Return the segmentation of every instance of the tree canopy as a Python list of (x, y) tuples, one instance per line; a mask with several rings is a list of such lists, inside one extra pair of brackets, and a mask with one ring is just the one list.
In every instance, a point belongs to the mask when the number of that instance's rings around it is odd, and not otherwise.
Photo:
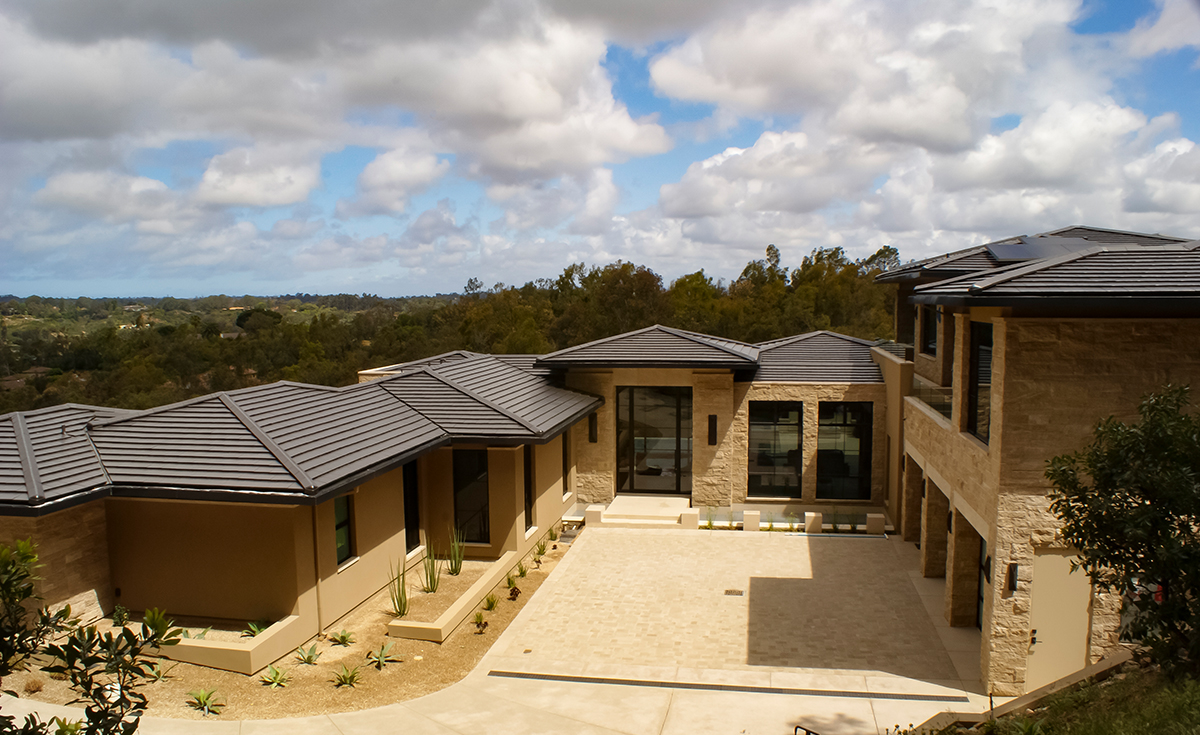
[[(732, 282), (715, 278), (702, 270), (667, 283), (646, 266), (620, 261), (603, 266), (571, 265), (555, 278), (538, 280), (519, 286), (495, 285), (488, 289), (480, 278), (470, 277), (462, 294), (389, 300), (369, 295), (177, 298), (120, 300), (26, 298), (0, 302), (0, 413), (70, 402), (143, 409), (216, 391), (284, 379), (330, 385), (353, 384), (359, 369), (403, 362), (457, 349), (491, 353), (545, 353), (658, 323), (749, 342), (757, 342), (826, 328), (869, 339), (892, 337), (895, 287), (874, 282), (875, 275), (899, 259), (895, 248), (885, 247), (866, 259), (851, 260), (841, 248), (813, 250), (795, 269), (785, 266), (782, 252), (772, 244), (763, 259), (751, 261)], [(3, 391), (5, 377), (32, 370), (24, 384)]]
[(1144, 398), (1139, 408), (1140, 421), (1126, 424), (1111, 417), (1098, 423), (1092, 444), (1079, 452), (1050, 459), (1046, 475), (1054, 487), (1051, 508), (1063, 521), (1063, 536), (1079, 550), (1080, 563), (1098, 587), (1124, 594), (1127, 625), (1122, 633), (1146, 646), (1158, 662), (1170, 669), (1200, 674), (1200, 416), (1186, 413), (1189, 389), (1183, 386), (1168, 386)]

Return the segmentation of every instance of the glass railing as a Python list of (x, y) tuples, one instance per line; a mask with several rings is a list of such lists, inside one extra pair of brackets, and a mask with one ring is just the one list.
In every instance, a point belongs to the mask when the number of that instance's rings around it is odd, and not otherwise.
[(952, 417), (952, 387), (945, 387), (937, 386), (930, 382), (917, 376), (913, 376), (912, 391), (911, 395), (924, 403), (943, 416), (949, 421)]

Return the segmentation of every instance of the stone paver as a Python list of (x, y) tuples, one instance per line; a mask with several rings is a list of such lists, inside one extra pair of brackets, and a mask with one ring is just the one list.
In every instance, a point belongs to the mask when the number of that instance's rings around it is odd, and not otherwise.
[[(916, 679), (953, 680), (961, 678), (890, 541), (870, 538), (601, 528), (584, 530), (561, 567), (491, 653), (507, 658), (525, 658), (524, 670), (564, 662), (576, 667), (604, 664), (705, 669), (796, 668), (878, 671)], [(742, 596), (726, 595), (726, 590), (742, 590)]]
[[(468, 678), (432, 695), (365, 711), (270, 721), (200, 721), (145, 718), (139, 731), (148, 735), (292, 734), (373, 735), (396, 732), (430, 735), (525, 735), (529, 733), (593, 733), (597, 735), (681, 735), (699, 732), (782, 733), (800, 724), (826, 735), (881, 733), (894, 724), (920, 723), (942, 710), (984, 711), (988, 699), (972, 694), (962, 703), (961, 678), (947, 653), (969, 655), (970, 635), (945, 628), (927, 615), (921, 597), (935, 595), (936, 583), (909, 577), (909, 548), (891, 541), (753, 534), (592, 528), (584, 531), (560, 564)], [(504, 670), (653, 682), (651, 686), (572, 681), (520, 679), (489, 674)], [(1, 697), (5, 715), (36, 710), (48, 716), (82, 717), (81, 710)], [(699, 690), (679, 683), (816, 691), (818, 695)], [(744, 589), (744, 596), (725, 596), (725, 589)]]

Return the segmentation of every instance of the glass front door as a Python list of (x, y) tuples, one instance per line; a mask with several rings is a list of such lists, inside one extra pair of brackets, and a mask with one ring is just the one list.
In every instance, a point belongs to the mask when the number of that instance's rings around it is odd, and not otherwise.
[(676, 387), (617, 387), (617, 491), (630, 493), (691, 494), (692, 409), (692, 388)]

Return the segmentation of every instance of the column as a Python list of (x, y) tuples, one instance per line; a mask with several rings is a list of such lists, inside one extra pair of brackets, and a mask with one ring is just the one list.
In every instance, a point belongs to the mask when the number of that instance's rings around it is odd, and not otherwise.
[(946, 572), (947, 528), (947, 515), (949, 508), (949, 502), (947, 498), (933, 481), (925, 478), (925, 496), (923, 500), (921, 524), (921, 572), (924, 577), (944, 577)]

